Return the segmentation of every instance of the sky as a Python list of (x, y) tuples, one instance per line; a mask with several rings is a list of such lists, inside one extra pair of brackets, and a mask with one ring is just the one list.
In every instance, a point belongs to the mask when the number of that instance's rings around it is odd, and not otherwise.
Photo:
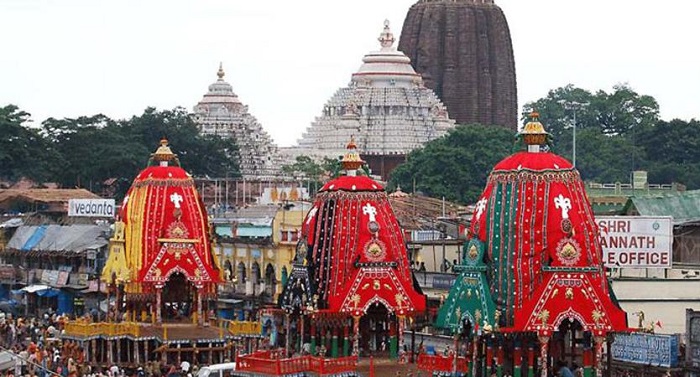
[[(62, 118), (102, 113), (116, 119), (140, 115), (147, 106), (166, 109), (182, 106), (191, 111), (216, 77), (219, 62), (223, 63), (227, 82), (279, 146), (293, 146), (338, 88), (346, 86), (367, 52), (379, 49), (377, 39), (387, 18), (398, 40), (405, 15), (415, 0), (215, 0), (130, 0), (110, 1), (88, 0), (0, 0), (0, 107), (11, 103), (32, 114), (33, 126), (49, 117)], [(495, 0), (507, 16), (514, 46), (519, 106), (546, 96), (549, 90), (570, 84), (593, 91), (611, 91), (615, 84), (626, 83), (639, 93), (657, 98), (663, 119), (700, 119), (700, 21), (700, 2), (691, 0)]]

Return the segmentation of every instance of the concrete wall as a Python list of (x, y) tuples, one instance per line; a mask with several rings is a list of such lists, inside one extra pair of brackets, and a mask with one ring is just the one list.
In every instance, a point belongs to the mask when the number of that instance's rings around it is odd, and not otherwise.
[[(685, 333), (685, 308), (700, 310), (700, 279), (663, 279), (659, 278), (643, 279), (623, 279), (614, 279), (612, 286), (622, 308), (628, 313), (628, 326), (637, 328), (638, 324), (638, 316), (633, 313), (644, 311), (645, 320), (644, 325), (654, 322), (661, 321), (662, 328), (655, 327), (655, 332), (664, 334)], [(677, 271), (670, 271), (670, 274), (675, 275)]]
[(440, 267), (443, 260), (443, 246), (444, 248), (444, 259), (447, 259), (451, 264), (455, 259), (459, 260), (459, 253), (461, 249), (461, 245), (447, 244), (443, 244), (438, 241), (431, 243), (425, 243), (420, 245), (420, 250), (417, 251), (416, 256), (416, 261), (425, 263), (426, 271), (431, 272), (441, 272)]

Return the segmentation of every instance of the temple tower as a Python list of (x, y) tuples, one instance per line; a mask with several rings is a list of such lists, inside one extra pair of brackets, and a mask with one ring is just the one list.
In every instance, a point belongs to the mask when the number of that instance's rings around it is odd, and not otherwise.
[(446, 106), (451, 116), (459, 124), (479, 123), (486, 125), (499, 125), (516, 130), (518, 117), (515, 66), (510, 32), (504, 13), (492, 0), (420, 0), (410, 8), (403, 25), (399, 47), (411, 60), (416, 71), (422, 75), (426, 86), (434, 91)]
[(408, 57), (394, 47), (395, 39), (387, 20), (378, 39), (381, 49), (366, 54), (358, 71), (352, 75), (350, 84), (338, 90), (325, 105), (321, 116), (317, 117), (299, 141), (294, 153), (322, 157), (336, 158), (343, 155), (346, 142), (354, 135), (361, 156), (368, 164), (373, 173), (387, 179), (391, 170), (404, 161), (406, 154), (430, 141), (445, 135), (454, 125), (442, 103), (432, 91), (424, 86), (420, 75), (415, 72)]
[(244, 105), (233, 91), (231, 85), (224, 80), (225, 73), (221, 64), (217, 73), (218, 80), (209, 86), (208, 91), (194, 108), (194, 119), (203, 134), (216, 135), (227, 138), (234, 138), (239, 149), (238, 158), (240, 170), (243, 178), (250, 179), (273, 177), (278, 175), (281, 164), (281, 158), (278, 153), (278, 149), (268, 134), (262, 127), (255, 117), (248, 112), (248, 106)]

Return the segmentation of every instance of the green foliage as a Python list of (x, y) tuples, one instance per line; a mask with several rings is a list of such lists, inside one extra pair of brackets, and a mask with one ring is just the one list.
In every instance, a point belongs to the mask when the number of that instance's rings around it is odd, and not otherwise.
[[(604, 183), (629, 182), (633, 170), (647, 170), (650, 183), (683, 183), (690, 189), (700, 188), (700, 122), (675, 120), (669, 122), (659, 121), (659, 105), (653, 97), (639, 94), (626, 85), (615, 86), (612, 92), (599, 91), (594, 93), (570, 85), (549, 91), (547, 96), (527, 104), (525, 109), (539, 111), (541, 121), (554, 138), (553, 152), (571, 159), (573, 148), (573, 110), (565, 108), (565, 102), (587, 103), (576, 111), (576, 143), (577, 167), (584, 180)], [(393, 171), (389, 184), (390, 191), (399, 185), (406, 191), (412, 191), (414, 183), (416, 190), (431, 196), (466, 203), (474, 202), (485, 186), (487, 176), (494, 164), (512, 152), (512, 133), (501, 128), (471, 125), (459, 126), (444, 138), (428, 143), (424, 148), (408, 154), (408, 162)]]
[(686, 121), (675, 119), (669, 122), (660, 121), (651, 126), (640, 128), (636, 134), (636, 144), (642, 148), (644, 154), (648, 157), (643, 167), (649, 171), (649, 182), (662, 183), (680, 182), (691, 189), (700, 188), (700, 121), (696, 120)]
[(118, 197), (124, 192), (137, 173), (146, 166), (150, 155), (158, 146), (161, 138), (167, 138), (173, 150), (178, 156), (183, 167), (195, 176), (239, 176), (237, 161), (238, 148), (232, 140), (200, 134), (194, 122), (183, 108), (160, 111), (148, 107), (142, 115), (123, 120), (113, 120), (101, 114), (88, 117), (58, 119), (50, 118), (43, 122), (39, 131), (24, 126), (29, 115), (12, 106), (0, 109), (0, 125), (3, 131), (0, 137), (0, 176), (9, 179), (27, 177), (40, 181), (54, 181), (65, 187), (85, 187), (97, 192), (105, 180), (115, 178), (119, 183)]
[(297, 179), (309, 180), (309, 187), (315, 189), (321, 187), (326, 179), (334, 176), (340, 167), (338, 160), (330, 158), (324, 158), (322, 161), (318, 162), (306, 155), (296, 156), (295, 162), (293, 163), (282, 166), (282, 172)]
[(17, 180), (24, 176), (40, 183), (49, 181), (54, 173), (59, 167), (56, 163), (62, 162), (49, 142), (42, 138), (37, 129), (31, 128), (27, 125), (30, 114), (19, 110), (14, 104), (0, 108), (0, 179)]
[(548, 96), (529, 103), (524, 107), (539, 111), (541, 120), (547, 130), (554, 135), (555, 141), (552, 151), (570, 159), (573, 158), (574, 109), (566, 108), (567, 103), (576, 103), (581, 104), (575, 112), (576, 118), (576, 165), (585, 180), (600, 182), (628, 182), (632, 171), (637, 170), (649, 170), (648, 155), (638, 135), (642, 130), (652, 128), (659, 120), (659, 105), (653, 97), (639, 94), (626, 85), (616, 85), (611, 93), (600, 91), (592, 93), (583, 89), (570, 85), (549, 91)]
[(513, 132), (501, 127), (476, 125), (461, 125), (452, 130), (444, 137), (430, 142), (423, 148), (410, 153), (405, 164), (401, 165), (392, 172), (388, 186), (389, 190), (393, 190), (396, 186), (402, 186), (404, 191), (412, 191), (415, 183), (415, 190), (430, 196), (465, 203), (471, 203), (477, 199), (485, 185), (488, 174), (496, 163), (513, 152)]

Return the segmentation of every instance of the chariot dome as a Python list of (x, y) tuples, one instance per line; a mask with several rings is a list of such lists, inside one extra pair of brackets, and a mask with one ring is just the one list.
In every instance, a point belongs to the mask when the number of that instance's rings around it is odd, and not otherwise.
[[(403, 232), (394, 214), (386, 192), (380, 184), (362, 173), (360, 167), (364, 164), (353, 139), (348, 145), (342, 163), (345, 174), (327, 182), (319, 192), (304, 222), (292, 273), (280, 299), (280, 305), (302, 325), (306, 315), (313, 317), (309, 335), (301, 331), (301, 336), (311, 338), (312, 344), (316, 344), (318, 336), (329, 340), (331, 335), (345, 337), (344, 355), (350, 355), (349, 343), (353, 340), (352, 355), (358, 355), (360, 349), (369, 350), (388, 338), (390, 353), (395, 356), (402, 343), (403, 330), (409, 319), (424, 314), (426, 307), (426, 299), (414, 279), (409, 263)], [(336, 344), (331, 356), (338, 356), (341, 352)]]
[[(460, 265), (456, 267), (461, 273), (439, 313), (438, 326), (455, 331), (468, 327), (476, 338), (485, 330), (518, 336), (501, 338), (498, 345), (514, 358), (504, 358), (500, 361), (519, 369), (524, 364), (517, 347), (531, 342), (540, 352), (540, 360), (546, 360), (549, 348), (560, 357), (559, 345), (568, 340), (594, 348), (599, 357), (606, 334), (628, 330), (626, 313), (617, 304), (603, 267), (596, 223), (579, 173), (569, 161), (549, 151), (550, 136), (538, 120), (538, 114), (533, 112), (531, 121), (525, 125), (519, 136), (528, 148), (507, 157), (495, 165), (488, 179), (486, 187), (477, 202)], [(581, 365), (583, 354), (572, 356)]]
[(212, 253), (208, 217), (192, 177), (180, 167), (178, 159), (167, 144), (167, 140), (162, 140), (158, 149), (153, 153), (148, 166), (138, 174), (123, 201), (120, 211), (120, 219), (115, 226), (115, 241), (110, 244), (109, 258), (103, 271), (102, 279), (109, 284), (123, 287), (124, 295), (120, 296), (117, 305), (118, 310), (124, 308), (133, 317), (150, 313), (156, 322), (167, 321), (184, 313), (200, 324), (204, 322), (208, 311), (204, 306), (216, 296), (216, 284), (221, 282), (220, 270)]

